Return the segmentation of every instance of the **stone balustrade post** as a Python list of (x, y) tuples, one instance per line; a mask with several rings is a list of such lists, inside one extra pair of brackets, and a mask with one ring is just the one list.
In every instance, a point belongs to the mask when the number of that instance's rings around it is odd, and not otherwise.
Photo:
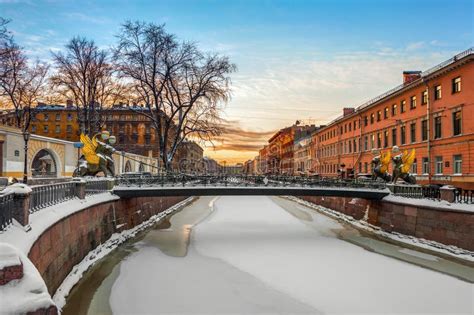
[(113, 189), (116, 183), (116, 182), (115, 178), (107, 178), (107, 190), (109, 190), (109, 191)]
[(455, 194), (456, 188), (450, 185), (445, 185), (440, 188), (440, 199), (451, 203), (455, 202)]
[(86, 195), (86, 182), (84, 179), (78, 178), (73, 179), (76, 185), (75, 188), (75, 195), (80, 199), (85, 199)]
[(27, 232), (32, 228), (29, 225), (29, 217), (30, 201), (32, 190), (27, 184), (17, 183), (12, 185), (7, 188), (10, 191), (14, 193), (13, 204), (13, 210), (12, 215), (14, 219), (20, 223), (24, 227)]

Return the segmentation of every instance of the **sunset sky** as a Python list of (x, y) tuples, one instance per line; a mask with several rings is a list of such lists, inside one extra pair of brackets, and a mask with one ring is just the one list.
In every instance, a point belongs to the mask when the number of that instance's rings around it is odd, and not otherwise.
[(238, 67), (238, 72), (233, 75), (233, 97), (225, 109), (226, 133), (215, 142), (215, 148), (206, 148), (206, 154), (228, 164), (244, 161), (255, 156), (258, 150), (275, 131), (299, 120), (306, 123), (319, 124), (327, 122), (339, 115), (344, 107), (356, 106), (401, 83), (402, 70), (425, 70), (474, 45), (473, 0), (347, 1), (237, 1), (233, 0), (211, 1), (66, 1), (56, 0), (42, 1), (0, 0), (0, 16), (11, 19), (10, 27), (18, 43), (25, 48), (30, 56), (45, 60), (50, 59), (50, 51), (59, 51), (72, 36), (81, 35), (95, 40), (99, 46), (106, 48), (114, 45), (120, 24), (127, 19), (166, 23), (167, 29), (181, 39), (196, 41), (201, 49), (228, 55)]

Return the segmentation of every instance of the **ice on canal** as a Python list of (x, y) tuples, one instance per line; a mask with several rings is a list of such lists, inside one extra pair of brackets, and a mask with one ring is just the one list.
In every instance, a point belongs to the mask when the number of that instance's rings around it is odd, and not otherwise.
[(281, 203), (290, 202), (279, 198), (241, 197), (200, 198), (200, 202), (213, 202), (214, 211), (193, 228), (187, 253), (184, 257), (169, 255), (146, 242), (138, 242), (135, 246), (139, 249), (121, 262), (119, 274), (112, 287), (109, 302), (113, 313), (278, 313), (282, 314), (293, 313), (426, 313), (430, 314), (451, 313), (473, 314), (474, 285), (453, 277), (372, 252), (337, 238), (337, 231), (344, 228), (341, 224), (334, 220), (296, 204), (284, 207)]

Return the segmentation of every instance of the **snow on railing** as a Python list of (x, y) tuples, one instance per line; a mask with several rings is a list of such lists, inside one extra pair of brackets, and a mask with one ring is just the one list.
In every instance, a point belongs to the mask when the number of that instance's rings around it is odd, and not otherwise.
[(30, 197), (30, 206), (29, 210), (31, 214), (32, 213), (46, 207), (51, 206), (56, 204), (76, 197), (75, 182), (66, 182), (68, 183), (63, 183), (35, 186), (31, 187), (32, 191)]

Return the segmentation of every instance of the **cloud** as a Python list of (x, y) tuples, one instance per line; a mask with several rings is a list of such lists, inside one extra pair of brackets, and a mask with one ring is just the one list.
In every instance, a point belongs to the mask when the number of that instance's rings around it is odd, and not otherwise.
[(258, 131), (245, 129), (241, 127), (239, 121), (227, 121), (222, 124), (223, 131), (221, 135), (213, 139), (214, 144), (213, 146), (209, 145), (208, 148), (213, 151), (229, 150), (242, 152), (257, 151), (261, 148), (276, 131), (274, 130)]
[(421, 41), (417, 42), (410, 43), (406, 46), (406, 50), (409, 51), (413, 51), (418, 50), (425, 47), (425, 45), (426, 45), (424, 41)]

